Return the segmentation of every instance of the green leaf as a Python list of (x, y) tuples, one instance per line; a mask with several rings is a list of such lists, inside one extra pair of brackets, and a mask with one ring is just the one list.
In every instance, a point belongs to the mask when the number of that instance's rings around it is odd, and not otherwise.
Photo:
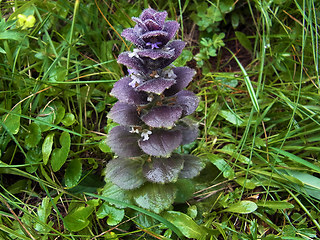
[[(109, 198), (116, 199), (127, 204), (131, 204), (132, 203), (131, 198), (132, 198), (128, 191), (126, 191), (120, 188), (116, 185), (112, 183), (113, 182), (107, 180), (105, 185), (102, 191), (101, 195)], [(118, 208), (122, 208), (124, 206), (117, 204), (113, 204)]]
[(145, 179), (142, 172), (142, 166), (143, 162), (139, 159), (123, 158), (116, 158), (110, 161), (109, 161), (106, 167), (106, 179), (108, 179), (118, 186), (122, 188), (127, 190), (137, 188), (141, 186), (145, 181)]
[(219, 115), (229, 122), (235, 125), (236, 126), (240, 126), (242, 125), (244, 121), (237, 115), (236, 114), (226, 110), (221, 110), (219, 113)]
[(33, 122), (29, 125), (28, 131), (29, 129), (29, 132), (25, 139), (25, 147), (29, 149), (30, 148), (35, 147), (37, 146), (41, 139), (41, 129), (38, 124), (37, 124)]
[(97, 216), (100, 220), (101, 219), (108, 216), (108, 217), (107, 221), (108, 225), (113, 226), (119, 224), (122, 220), (124, 216), (124, 209), (119, 209), (111, 206), (107, 203), (103, 203), (100, 207), (97, 212)]
[(254, 189), (256, 186), (256, 184), (249, 179), (248, 179), (244, 177), (237, 177), (236, 180), (237, 183), (242, 186), (248, 189)]
[(19, 132), (20, 124), (20, 116), (14, 114), (21, 114), (21, 105), (19, 104), (11, 111), (7, 114), (3, 115), (2, 120), (3, 122), (6, 126), (9, 132), (10, 130), (11, 134), (16, 134)]
[(186, 201), (191, 198), (195, 189), (194, 183), (189, 179), (178, 179), (178, 180), (175, 184), (176, 188), (177, 186), (177, 191), (175, 201), (177, 203), (182, 203)]
[(132, 194), (135, 201), (138, 205), (148, 210), (150, 210), (156, 213), (159, 213), (164, 210), (170, 207), (174, 200), (176, 192), (176, 187), (172, 184), (163, 184), (165, 185), (155, 184), (147, 182), (141, 187), (140, 188), (133, 191)]
[[(48, 218), (51, 213), (52, 204), (51, 203), (49, 198), (47, 197), (45, 197), (42, 201), (41, 205), (38, 207), (37, 211), (38, 219), (44, 224), (37, 223), (35, 223), (34, 228), (38, 231), (42, 233), (47, 233), (51, 230), (47, 225), (46, 227), (45, 223), (47, 223)], [(51, 222), (50, 225), (53, 225), (53, 222)]]
[(174, 61), (173, 65), (177, 66), (177, 67), (181, 66), (185, 66), (187, 62), (192, 60), (193, 56), (192, 52), (189, 50), (184, 49), (179, 57)]
[(82, 171), (82, 165), (81, 160), (77, 159), (74, 159), (69, 163), (64, 176), (65, 184), (68, 188), (71, 188), (77, 185), (81, 177)]
[(229, 179), (233, 179), (234, 177), (234, 172), (230, 165), (222, 158), (220, 156), (212, 154), (209, 154), (207, 155), (209, 160), (222, 172), (224, 177)]
[(110, 148), (106, 142), (106, 138), (102, 140), (101, 140), (98, 145), (99, 149), (103, 152), (106, 153), (110, 153), (112, 152)]
[(193, 221), (191, 217), (183, 213), (175, 211), (166, 211), (162, 216), (177, 227), (184, 235), (188, 238), (202, 239), (207, 234), (205, 230)]
[(84, 207), (83, 205), (72, 210), (64, 219), (66, 226), (70, 231), (76, 232), (81, 230), (88, 226), (90, 222), (88, 219), (88, 218), (91, 214), (93, 212), (94, 208), (93, 206)]
[(248, 214), (254, 212), (257, 208), (258, 207), (256, 203), (255, 203), (251, 201), (246, 200), (233, 204), (223, 211), (228, 212), (230, 212), (244, 214)]
[(243, 33), (238, 31), (235, 31), (235, 34), (241, 45), (249, 51), (252, 52), (252, 46), (250, 41), (247, 36)]
[(184, 237), (178, 228), (174, 225), (162, 217), (158, 215), (143, 209), (134, 205), (130, 204), (127, 203), (120, 200), (94, 194), (90, 193), (84, 193), (87, 195), (93, 197), (98, 198), (113, 204), (120, 205), (120, 206), (130, 208), (141, 213), (151, 217), (162, 223), (166, 226), (171, 230), (177, 234), (180, 239), (184, 239)]
[(257, 204), (257, 206), (261, 207), (265, 207), (273, 209), (281, 210), (291, 208), (295, 207), (294, 206), (293, 204), (283, 201), (259, 201), (255, 204)]
[(63, 124), (68, 127), (69, 126), (70, 126), (75, 122), (75, 118), (74, 114), (70, 113), (66, 113), (63, 119), (61, 120), (62, 124)]
[(278, 153), (286, 157), (290, 160), (305, 166), (310, 168), (311, 169), (320, 173), (320, 167), (309, 162), (293, 154), (277, 148), (272, 147), (270, 148), (274, 150)]
[(49, 159), (50, 154), (51, 154), (53, 142), (53, 138), (55, 133), (53, 132), (51, 133), (49, 133), (46, 137), (42, 145), (42, 151), (43, 159), (43, 163), (46, 165)]
[(40, 162), (41, 162), (42, 158), (41, 149), (39, 148), (31, 148), (27, 153), (26, 164), (30, 164), (30, 166), (26, 167), (26, 170), (30, 173), (32, 173), (36, 171)]
[(304, 172), (294, 171), (287, 170), (287, 172), (293, 176), (295, 178), (301, 181), (304, 185), (302, 186), (297, 186), (297, 187), (311, 196), (312, 196), (320, 200), (320, 178), (314, 176)]
[(3, 32), (0, 32), (0, 40), (11, 40), (22, 41), (25, 35), (24, 33), (16, 31), (11, 30), (7, 30)]
[(238, 27), (239, 26), (240, 18), (238, 13), (233, 12), (231, 15), (231, 22), (234, 29)]
[(54, 172), (58, 171), (63, 165), (65, 163), (68, 156), (68, 154), (70, 150), (71, 141), (69, 133), (65, 132), (64, 131), (61, 135), (59, 140), (62, 147), (60, 148), (55, 148), (52, 153), (51, 164), (52, 168)]

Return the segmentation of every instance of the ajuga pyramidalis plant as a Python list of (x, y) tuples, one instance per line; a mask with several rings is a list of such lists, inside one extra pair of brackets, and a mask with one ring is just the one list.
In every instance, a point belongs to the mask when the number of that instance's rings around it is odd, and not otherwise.
[(176, 184), (179, 179), (190, 179), (198, 175), (204, 165), (198, 157), (186, 154), (179, 154), (174, 151), (180, 146), (192, 142), (198, 137), (198, 126), (194, 121), (187, 117), (195, 111), (199, 102), (198, 97), (192, 92), (184, 90), (193, 78), (195, 71), (188, 67), (176, 67), (171, 64), (181, 53), (186, 43), (180, 40), (173, 40), (179, 28), (178, 21), (166, 21), (167, 11), (159, 12), (149, 8), (143, 11), (139, 18), (132, 18), (136, 25), (132, 28), (125, 29), (121, 35), (136, 46), (132, 52), (121, 53), (118, 57), (118, 62), (126, 66), (129, 74), (116, 82), (111, 92), (118, 100), (109, 112), (108, 117), (120, 125), (111, 129), (107, 137), (107, 143), (117, 156), (106, 165), (106, 181), (116, 186), (119, 190), (123, 190), (128, 198), (144, 208), (159, 212), (167, 208), (173, 203), (177, 189)]

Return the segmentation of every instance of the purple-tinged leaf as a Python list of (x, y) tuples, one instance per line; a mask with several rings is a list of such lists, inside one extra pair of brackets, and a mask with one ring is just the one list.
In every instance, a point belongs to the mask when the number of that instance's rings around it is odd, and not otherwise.
[(170, 49), (174, 49), (174, 54), (173, 58), (170, 59), (171, 62), (172, 60), (172, 62), (178, 58), (182, 52), (182, 51), (184, 48), (186, 44), (186, 42), (179, 40), (175, 40), (170, 42), (165, 46)]
[(185, 155), (181, 155), (184, 161), (184, 166), (182, 170), (180, 171), (179, 178), (188, 178), (190, 179), (198, 175), (200, 172), (205, 166), (205, 165), (200, 158), (196, 157), (196, 156), (184, 154)]
[(164, 185), (147, 182), (140, 188), (133, 191), (132, 192), (133, 198), (137, 204), (141, 207), (154, 212), (158, 214), (162, 211), (168, 208), (173, 204), (175, 196), (177, 190), (174, 184), (166, 184)]
[(121, 36), (125, 37), (128, 41), (130, 41), (137, 46), (141, 47), (145, 46), (145, 42), (139, 37), (139, 33), (137, 27), (133, 28), (124, 29), (121, 35)]
[(142, 92), (137, 91), (132, 87), (129, 85), (132, 81), (133, 80), (129, 77), (124, 77), (115, 83), (113, 88), (110, 94), (118, 99), (119, 101), (135, 105), (140, 105), (147, 104), (147, 94)]
[(146, 162), (143, 167), (143, 173), (146, 179), (149, 181), (162, 184), (176, 181), (180, 172), (183, 167), (184, 160), (181, 158), (179, 154), (175, 154), (168, 158), (152, 158), (151, 162)]
[(146, 70), (144, 66), (143, 61), (138, 57), (138, 53), (136, 52), (123, 52), (125, 53), (121, 53), (118, 57), (117, 62), (126, 66), (130, 68), (132, 68), (141, 71), (146, 71)]
[(169, 96), (173, 95), (187, 87), (190, 82), (191, 82), (194, 75), (195, 75), (195, 71), (192, 69), (188, 67), (176, 67), (172, 69), (174, 73), (176, 76), (176, 83), (167, 90), (165, 91), (165, 95), (168, 96)]
[(137, 125), (142, 122), (141, 121), (138, 115), (137, 111), (137, 107), (134, 105), (130, 105), (126, 103), (118, 102), (116, 102), (109, 112), (108, 115), (108, 117), (112, 119), (113, 121), (118, 123), (122, 125), (128, 125), (130, 126)]
[(155, 12), (153, 15), (154, 19), (156, 20), (159, 25), (163, 26), (165, 24), (165, 20), (167, 16), (167, 12), (165, 11), (161, 12)]
[[(143, 51), (143, 53), (140, 52), (138, 53), (142, 60), (143, 60), (145, 68), (151, 70), (163, 69), (164, 68), (171, 64), (181, 53), (186, 43), (180, 40), (175, 40), (170, 42), (160, 50), (158, 50), (154, 53), (149, 52), (152, 51), (156, 51), (151, 49), (148, 49)], [(141, 56), (143, 55), (147, 56), (145, 57)], [(172, 53), (171, 55), (168, 53)], [(169, 58), (164, 58), (167, 57)]]
[(149, 58), (151, 58), (153, 60), (159, 59), (160, 58), (169, 59), (173, 57), (175, 52), (174, 49), (167, 50), (165, 49), (145, 49), (140, 51), (139, 50), (138, 54), (142, 59)]
[(145, 179), (142, 172), (142, 162), (140, 159), (118, 158), (117, 158), (110, 161), (109, 161), (106, 167), (106, 178), (110, 180), (110, 181), (118, 186), (123, 189), (129, 190), (137, 188), (141, 186), (145, 181)]
[(175, 21), (166, 21), (164, 24), (163, 31), (167, 32), (167, 35), (168, 39), (172, 39), (175, 35), (179, 28), (179, 23)]
[(123, 126), (115, 126), (117, 127), (112, 128), (108, 134), (107, 139), (107, 143), (114, 153), (115, 152), (118, 156), (123, 157), (134, 157), (142, 155), (143, 153), (141, 150), (138, 145), (138, 141), (140, 138), (139, 134), (130, 133), (128, 128), (127, 128)]
[(180, 144), (182, 140), (182, 135), (180, 131), (176, 130), (177, 131), (163, 130), (157, 130), (159, 131), (154, 131), (150, 136), (149, 134), (149, 139), (144, 141), (140, 140), (139, 144), (142, 150), (147, 154), (152, 156), (165, 157), (169, 157), (173, 150), (175, 150)]
[(188, 118), (185, 118), (181, 120), (174, 129), (180, 130), (182, 134), (182, 140), (181, 145), (183, 145), (191, 143), (196, 140), (199, 134), (198, 123)]
[(161, 42), (163, 46), (164, 45), (170, 40), (167, 35), (168, 35), (167, 32), (163, 31), (150, 31), (145, 33), (140, 36), (146, 43), (151, 42)]
[(160, 78), (155, 78), (150, 80), (149, 80), (141, 84), (137, 87), (136, 86), (136, 90), (150, 93), (154, 93), (159, 95), (163, 93), (166, 89), (170, 88), (175, 82), (175, 80)]
[(162, 28), (162, 26), (154, 20), (150, 19), (148, 19), (144, 21), (144, 23), (148, 29), (150, 31), (154, 31), (161, 30)]
[(192, 114), (196, 109), (199, 103), (199, 98), (192, 92), (184, 90), (182, 90), (175, 95), (177, 105), (182, 107), (183, 111), (183, 116), (186, 116)]
[(182, 109), (181, 107), (173, 106), (158, 106), (160, 107), (155, 107), (153, 108), (146, 114), (140, 118), (149, 126), (159, 128), (163, 127), (165, 128), (169, 128), (173, 127), (174, 123), (179, 120), (182, 114)]

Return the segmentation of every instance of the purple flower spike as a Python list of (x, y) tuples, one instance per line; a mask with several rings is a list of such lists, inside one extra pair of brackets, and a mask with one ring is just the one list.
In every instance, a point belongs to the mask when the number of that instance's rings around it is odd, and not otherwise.
[[(111, 129), (107, 136), (107, 142), (113, 152), (120, 157), (110, 160), (106, 168), (106, 179), (121, 189), (139, 205), (143, 207), (158, 213), (169, 206), (174, 201), (175, 189), (175, 182), (181, 179), (192, 178), (198, 175), (205, 165), (200, 159), (194, 156), (176, 153), (177, 148), (183, 145), (191, 143), (197, 139), (199, 132), (197, 123), (187, 116), (195, 111), (199, 103), (198, 97), (192, 92), (184, 90), (192, 80), (196, 72), (188, 67), (175, 67), (171, 65), (180, 55), (185, 47), (186, 43), (180, 40), (173, 40), (179, 28), (178, 21), (166, 21), (167, 12), (161, 12), (148, 8), (142, 12), (140, 16), (132, 18), (136, 25), (123, 31), (121, 35), (136, 46), (132, 51), (119, 54), (117, 62), (127, 67), (128, 75), (122, 78), (114, 84), (111, 94), (119, 100), (110, 110), (108, 117), (120, 125)], [(164, 202), (166, 202), (166, 206), (158, 206)]]

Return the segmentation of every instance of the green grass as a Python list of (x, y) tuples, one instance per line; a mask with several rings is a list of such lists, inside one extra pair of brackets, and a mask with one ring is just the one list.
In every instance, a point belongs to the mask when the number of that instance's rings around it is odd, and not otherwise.
[[(176, 239), (181, 238), (216, 239), (320, 239), (320, 173), (319, 152), (320, 114), (319, 98), (320, 76), (319, 71), (320, 3), (314, 0), (238, 1), (206, 1), (175, 1), (67, 1), (0, 1), (2, 20), (0, 24), (0, 218), (0, 239)], [(197, 93), (202, 100), (193, 118), (199, 122), (200, 134), (196, 143), (184, 147), (183, 151), (199, 156), (206, 162), (206, 167), (190, 186), (194, 193), (187, 202), (176, 203), (167, 212), (156, 214), (133, 205), (118, 190), (104, 182), (104, 166), (114, 155), (105, 143), (106, 134), (115, 124), (105, 117), (116, 100), (109, 95), (114, 83), (125, 75), (124, 70), (116, 61), (118, 54), (133, 47), (120, 37), (122, 29), (134, 26), (129, 17), (138, 16), (149, 5), (155, 9), (167, 11), (170, 19), (177, 20), (181, 26), (179, 37), (187, 41), (187, 47), (177, 65), (184, 62), (198, 72), (188, 89)], [(223, 46), (215, 48), (216, 56), (203, 59), (203, 65), (197, 64), (193, 57), (204, 47), (200, 44), (201, 38), (211, 38), (224, 32)], [(16, 26), (18, 14), (33, 15), (37, 22), (31, 27)], [(222, 19), (212, 18), (212, 11), (216, 11)]]

